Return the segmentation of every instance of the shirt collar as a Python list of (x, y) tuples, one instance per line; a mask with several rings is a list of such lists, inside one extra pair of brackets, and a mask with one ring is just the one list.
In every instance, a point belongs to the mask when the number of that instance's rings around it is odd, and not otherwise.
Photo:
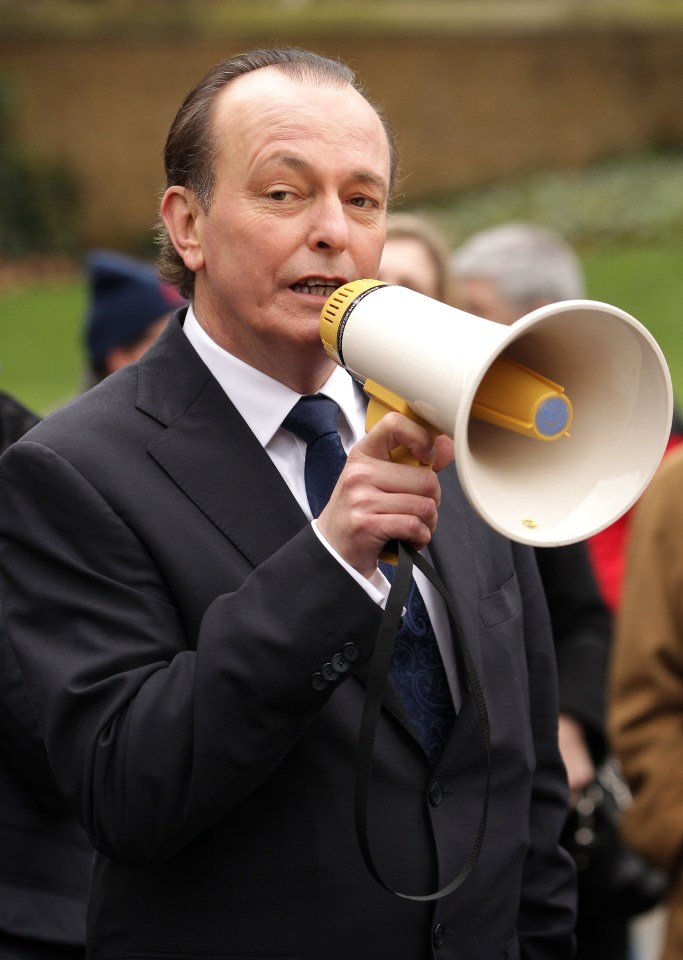
[[(267, 446), (301, 395), (234, 356), (211, 339), (199, 323), (190, 303), (184, 322), (184, 332), (194, 348), (262, 445)], [(341, 429), (343, 443), (348, 448), (364, 435), (366, 400), (348, 373), (342, 367), (337, 366), (319, 391), (337, 402), (344, 416), (348, 430)]]

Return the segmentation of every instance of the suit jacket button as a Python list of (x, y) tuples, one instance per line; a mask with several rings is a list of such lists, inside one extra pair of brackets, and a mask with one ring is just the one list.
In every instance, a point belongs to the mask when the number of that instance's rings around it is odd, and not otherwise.
[(442, 802), (444, 794), (443, 787), (439, 781), (435, 781), (431, 786), (429, 790), (429, 802), (436, 807)]
[(319, 691), (323, 691), (327, 688), (328, 684), (327, 680), (324, 679), (321, 672), (315, 672), (311, 677), (311, 685), (314, 690)]
[(327, 662), (321, 667), (321, 671), (322, 676), (326, 681), (330, 682), (334, 682), (338, 679), (339, 675), (337, 671), (334, 668), (331, 662)]
[(437, 923), (435, 927), (434, 926), (432, 941), (433, 939), (433, 945), (437, 950), (443, 945), (445, 938), (445, 931), (443, 926), (441, 923)]
[(343, 654), (338, 652), (333, 657), (331, 662), (334, 669), (338, 674), (342, 674), (346, 672), (350, 669), (350, 663), (344, 658)]
[(355, 662), (359, 656), (359, 650), (355, 643), (349, 642), (342, 647), (342, 656), (350, 663)]

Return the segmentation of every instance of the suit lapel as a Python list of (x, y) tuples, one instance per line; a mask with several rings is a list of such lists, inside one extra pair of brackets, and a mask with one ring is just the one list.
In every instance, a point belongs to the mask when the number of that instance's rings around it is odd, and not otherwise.
[[(163, 336), (140, 363), (137, 406), (166, 427), (149, 443), (148, 452), (183, 492), (224, 534), (252, 565), (259, 565), (306, 525), (306, 518), (272, 461), (229, 399), (184, 336), (181, 325), (182, 313), (174, 318)], [(254, 522), (256, 512), (259, 522)]]

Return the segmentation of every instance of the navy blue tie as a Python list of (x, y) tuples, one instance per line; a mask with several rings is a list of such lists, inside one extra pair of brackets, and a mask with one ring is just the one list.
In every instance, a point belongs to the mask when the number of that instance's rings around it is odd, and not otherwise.
[(338, 404), (331, 399), (319, 394), (302, 396), (282, 423), (284, 427), (306, 442), (305, 473), (305, 485), (309, 504), (313, 517), (317, 518), (329, 499), (346, 461), (346, 454), (342, 445), (337, 426)]
[[(413, 578), (405, 603), (405, 614), (396, 639), (390, 672), (419, 739), (433, 766), (437, 765), (455, 718), (455, 711), (440, 652), (426, 607)], [(347, 459), (337, 429), (338, 404), (329, 398), (317, 394), (301, 397), (283, 423), (284, 427), (306, 442), (305, 477), (306, 491), (313, 516), (317, 518), (327, 502)], [(381, 563), (381, 569), (391, 581), (394, 569), (391, 564)]]

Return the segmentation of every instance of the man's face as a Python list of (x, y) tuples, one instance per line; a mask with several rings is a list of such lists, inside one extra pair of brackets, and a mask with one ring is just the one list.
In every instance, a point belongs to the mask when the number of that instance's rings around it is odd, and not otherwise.
[(510, 325), (524, 315), (525, 311), (503, 299), (499, 294), (496, 283), (492, 280), (483, 277), (477, 278), (456, 278), (456, 304), (458, 308), (466, 312), (494, 322)]
[(209, 213), (198, 213), (195, 221), (200, 257), (196, 275), (195, 308), (198, 318), (215, 340), (246, 362), (285, 382), (291, 382), (292, 358), (300, 364), (326, 362), (319, 335), (319, 313), (329, 295), (345, 281), (376, 275), (384, 240), (389, 181), (390, 155), (386, 133), (374, 109), (351, 87), (335, 88), (295, 82), (273, 68), (265, 68), (236, 79), (221, 95), (215, 108), (214, 133), (221, 139), (215, 170), (215, 190)]

